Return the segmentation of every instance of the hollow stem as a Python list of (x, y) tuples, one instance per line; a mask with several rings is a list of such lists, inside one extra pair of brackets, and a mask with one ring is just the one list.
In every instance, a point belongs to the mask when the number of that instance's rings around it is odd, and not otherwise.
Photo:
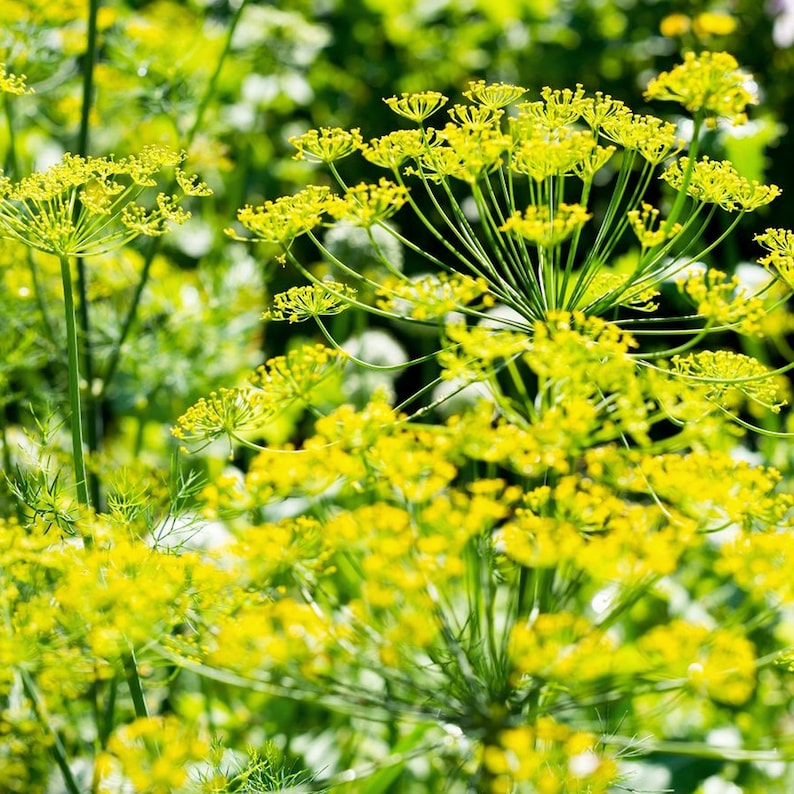
[(71, 429), (74, 473), (78, 501), (85, 506), (90, 506), (83, 446), (82, 408), (80, 390), (80, 371), (78, 353), (78, 333), (69, 256), (61, 255), (60, 260), (63, 289), (66, 327), (68, 366), (68, 393), (71, 412)]

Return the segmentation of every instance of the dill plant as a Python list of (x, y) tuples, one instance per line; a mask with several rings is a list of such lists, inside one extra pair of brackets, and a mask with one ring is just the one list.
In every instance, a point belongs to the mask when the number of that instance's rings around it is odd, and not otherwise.
[[(494, 792), (605, 792), (633, 788), (631, 759), (664, 752), (719, 761), (790, 761), (791, 747), (769, 737), (783, 727), (788, 709), (785, 612), (791, 590), (774, 571), (790, 571), (790, 496), (780, 489), (781, 472), (735, 460), (730, 449), (764, 411), (779, 412), (785, 401), (782, 373), (743, 353), (708, 348), (708, 340), (728, 331), (760, 339), (766, 315), (786, 301), (791, 257), (788, 231), (773, 228), (758, 236), (769, 278), (752, 292), (720, 270), (696, 265), (737, 229), (740, 218), (771, 203), (780, 189), (743, 178), (730, 163), (700, 155), (701, 133), (722, 117), (741, 123), (752, 97), (747, 76), (726, 53), (700, 53), (651, 81), (646, 98), (677, 101), (694, 116), (689, 143), (664, 119), (636, 114), (617, 99), (576, 89), (545, 90), (532, 102), (520, 86), (472, 82), (445, 124), (428, 125), (449, 100), (433, 90), (386, 99), (393, 112), (414, 125), (365, 142), (360, 129), (321, 128), (293, 138), (299, 157), (326, 163), (340, 190), (323, 185), (240, 210), (234, 239), (266, 243), (310, 283), (278, 295), (265, 317), (295, 323), (314, 318), (325, 341), (268, 361), (246, 387), (218, 392), (187, 410), (172, 432), (187, 448), (202, 448), (219, 437), (256, 452), (245, 473), (220, 477), (203, 492), (207, 516), (225, 521), (236, 538), (222, 552), (243, 591), (256, 594), (214, 622), (196, 620), (194, 636), (172, 637), (160, 650), (172, 662), (210, 680), (305, 700), (393, 725), (403, 764), (417, 751), (442, 768), (447, 790)], [(317, 386), (338, 381), (348, 363), (368, 364), (342, 347), (323, 317), (347, 310), (437, 330), (439, 378), (399, 405), (376, 392), (365, 406), (320, 410)], [(381, 271), (358, 270), (336, 256), (323, 239), (339, 223), (364, 229)], [(270, 421), (297, 403), (311, 407), (316, 419), (300, 446), (261, 443)], [(434, 420), (429, 391), (444, 380), (488, 395), (442, 423)], [(386, 256), (373, 230), (393, 236), (429, 273), (411, 277)], [(340, 161), (358, 154), (389, 173), (376, 181), (347, 186)], [(298, 238), (307, 238), (336, 275), (324, 280), (299, 254)], [(688, 314), (660, 312), (669, 282), (692, 305)], [(710, 744), (707, 737), (728, 725), (740, 733), (737, 751)], [(712, 238), (704, 236), (720, 210), (733, 215)], [(596, 193), (610, 191), (598, 218), (588, 207)], [(743, 766), (746, 779), (776, 785), (766, 773)], [(429, 251), (412, 238), (418, 227), (436, 243)], [(670, 188), (656, 205), (650, 197), (659, 178)], [(295, 516), (280, 516), (280, 503), (299, 503)]]
[[(181, 445), (205, 451), (216, 439), (252, 453), (244, 471), (230, 464), (201, 492), (203, 518), (227, 529), (226, 543), (212, 551), (141, 541), (156, 506), (146, 465), (114, 475), (105, 510), (61, 505), (44, 478), (21, 496), (41, 509), (32, 517), (0, 518), (0, 706), (0, 762), (7, 788), (28, 793), (57, 786), (49, 766), (53, 757), (68, 791), (196, 792), (349, 789), (376, 792), (399, 786), (450, 791), (594, 792), (636, 787), (628, 759), (662, 753), (741, 763), (750, 783), (785, 791), (791, 779), (748, 762), (789, 762), (790, 630), (785, 615), (792, 600), (788, 496), (775, 469), (736, 461), (727, 451), (754, 417), (779, 410), (786, 396), (775, 371), (747, 355), (702, 347), (711, 332), (730, 330), (760, 338), (769, 312), (788, 294), (771, 281), (750, 295), (730, 275), (687, 267), (718, 243), (698, 244), (696, 234), (718, 206), (739, 216), (772, 200), (777, 190), (742, 179), (729, 165), (699, 158), (697, 133), (683, 158), (673, 129), (657, 118), (637, 117), (615, 100), (574, 90), (542, 93), (542, 101), (501, 115), (524, 96), (519, 87), (474, 83), (447, 126), (435, 132), (424, 123), (447, 102), (438, 91), (395, 97), (388, 105), (420, 126), (365, 143), (360, 130), (319, 129), (295, 140), (300, 154), (328, 163), (341, 182), (338, 192), (319, 186), (239, 212), (246, 236), (275, 246), (310, 282), (276, 296), (266, 318), (291, 324), (316, 319), (326, 342), (300, 345), (271, 358), (244, 383), (218, 387), (186, 411), (173, 430)], [(132, 235), (163, 231), (164, 221), (185, 219), (168, 197), (145, 208), (126, 204), (141, 185), (114, 158), (68, 158), (45, 174), (3, 183), (4, 233), (59, 260), (65, 296), (74, 254), (103, 254)], [(341, 397), (350, 364), (367, 364), (364, 346), (341, 344), (323, 318), (349, 310), (438, 332), (438, 351), (420, 358), (440, 371), (413, 400), (394, 404), (384, 389), (356, 409)], [(292, 766), (282, 754), (245, 746), (283, 702), (295, 702), (334, 728), (357, 765), (343, 770), (332, 750), (319, 775)], [(691, 107), (698, 130), (716, 114), (743, 114), (745, 77), (728, 57), (703, 55), (658, 79), (651, 92)], [(364, 230), (378, 261), (361, 271), (333, 252), (332, 233), (352, 225)], [(487, 397), (440, 423), (431, 388), (476, 386)], [(792, 259), (787, 230), (771, 229), (759, 237), (766, 267), (788, 281)], [(675, 277), (693, 308), (672, 344), (659, 286)], [(360, 153), (391, 177), (346, 187), (335, 160)], [(80, 459), (78, 369), (71, 366), (73, 456), (79, 502), (88, 502)], [(304, 433), (289, 443), (264, 443), (285, 413), (305, 411)], [(298, 236), (317, 245), (335, 279), (325, 282), (299, 257)], [(608, 212), (594, 218), (587, 199), (618, 160)], [(406, 277), (383, 242), (385, 233), (432, 272)], [(674, 192), (667, 204), (651, 205), (643, 193), (660, 171)], [(31, 190), (60, 175), (65, 186), (39, 205)], [(188, 484), (158, 496), (175, 511), (196, 489)], [(727, 749), (708, 737), (734, 725), (741, 745)], [(432, 253), (411, 240), (416, 221), (438, 242)], [(611, 265), (626, 239), (635, 241), (628, 268)], [(406, 367), (400, 360), (377, 365), (384, 376)], [(67, 309), (64, 319), (74, 346), (80, 335)], [(185, 194), (202, 188), (183, 177)], [(23, 85), (6, 75), (14, 95)]]

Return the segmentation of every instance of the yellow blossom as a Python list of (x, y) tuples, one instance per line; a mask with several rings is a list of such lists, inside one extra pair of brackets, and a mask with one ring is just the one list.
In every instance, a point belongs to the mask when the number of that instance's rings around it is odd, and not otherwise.
[(764, 364), (748, 356), (730, 351), (722, 351), (703, 351), (685, 356), (674, 356), (671, 362), (675, 373), (698, 379), (702, 378), (707, 381), (706, 396), (724, 407), (731, 409), (736, 407), (734, 396), (739, 394), (778, 414), (785, 401), (780, 397), (778, 380)]
[(695, 33), (700, 36), (709, 35), (728, 35), (736, 30), (738, 23), (735, 17), (726, 13), (708, 12), (704, 12), (695, 16), (692, 27)]
[(448, 98), (439, 92), (433, 91), (426, 91), (413, 93), (402, 93), (400, 97), (392, 97), (383, 100), (395, 113), (418, 123), (422, 123), (427, 118), (446, 104)]
[(273, 306), (263, 314), (263, 318), (276, 321), (285, 320), (294, 323), (322, 315), (336, 315), (351, 307), (350, 301), (356, 297), (356, 290), (344, 284), (329, 281), (302, 287), (293, 287), (285, 292), (276, 294), (273, 298)]
[(462, 93), (471, 101), (479, 104), (486, 108), (493, 110), (503, 108), (517, 100), (526, 93), (527, 89), (520, 86), (503, 83), (493, 83), (487, 84), (484, 80), (470, 81), (467, 90)]
[(735, 58), (724, 52), (702, 52), (698, 54), (689, 51), (684, 57), (684, 62), (668, 72), (663, 72), (650, 82), (645, 93), (646, 99), (672, 100), (680, 103), (692, 113), (705, 112), (711, 117), (727, 117), (737, 124), (745, 123), (747, 117), (745, 112), (747, 105), (756, 103), (757, 99), (750, 89), (751, 83), (749, 75), (741, 71)]
[[(246, 230), (252, 233), (254, 240), (287, 245), (296, 237), (310, 231), (320, 224), (328, 207), (329, 191), (327, 187), (311, 186), (292, 196), (278, 198), (274, 201), (267, 201), (262, 205), (255, 208), (249, 205), (238, 211), (238, 220)], [(232, 229), (225, 232), (234, 239), (245, 241), (251, 238), (239, 237)]]
[(582, 205), (561, 203), (553, 209), (545, 205), (530, 205), (523, 213), (517, 212), (510, 216), (498, 230), (504, 232), (512, 232), (540, 247), (551, 247), (559, 245), (587, 222), (592, 216)]
[(6, 65), (0, 62), (0, 93), (6, 93), (14, 95), (21, 95), (33, 91), (26, 86), (26, 76), (13, 74), (6, 71)]
[(329, 200), (326, 209), (328, 213), (338, 220), (352, 223), (366, 228), (382, 223), (396, 213), (407, 201), (408, 189), (382, 177), (377, 184), (360, 183), (348, 189), (343, 197), (334, 197)]
[(659, 222), (660, 211), (648, 203), (643, 203), (640, 210), (632, 210), (627, 213), (631, 227), (643, 248), (650, 248), (660, 245), (680, 232), (681, 224), (675, 223), (668, 229), (666, 221)]
[(419, 158), (426, 150), (430, 143), (433, 130), (429, 128), (425, 134), (419, 130), (399, 130), (393, 131), (381, 137), (370, 140), (368, 144), (362, 145), (361, 150), (364, 158), (378, 166), (397, 170), (406, 160)]
[(787, 286), (794, 287), (794, 231), (783, 229), (767, 228), (764, 233), (755, 235), (754, 240), (770, 253), (756, 260), (762, 265), (769, 270), (776, 273)]
[(376, 305), (383, 310), (424, 321), (437, 320), (480, 299), (488, 305), (487, 297), (488, 286), (484, 279), (458, 274), (442, 273), (418, 277), (410, 280), (393, 277), (386, 280), (378, 291)]
[(729, 277), (721, 271), (712, 268), (705, 271), (697, 271), (678, 281), (678, 288), (692, 300), (699, 314), (712, 323), (719, 325), (734, 324), (740, 332), (750, 335), (758, 335), (761, 321), (766, 313), (763, 300), (757, 296), (747, 295), (736, 276)]
[(318, 130), (310, 130), (302, 135), (289, 138), (289, 142), (298, 149), (294, 159), (304, 159), (309, 158), (318, 162), (330, 163), (348, 156), (358, 150), (363, 142), (358, 128), (347, 131), (340, 128), (328, 128), (322, 127)]
[(88, 256), (106, 253), (122, 246), (139, 235), (158, 236), (166, 232), (171, 224), (183, 224), (191, 215), (179, 205), (185, 195), (209, 195), (210, 191), (193, 176), (181, 175), (178, 180), (183, 189), (183, 196), (157, 193), (152, 207), (140, 205), (135, 200), (143, 188), (156, 187), (158, 174), (164, 169), (176, 166), (184, 159), (184, 155), (161, 146), (148, 146), (139, 153), (121, 159), (65, 155), (45, 172), (35, 172), (14, 183), (6, 178), (0, 179), (0, 236), (18, 240), (36, 249), (58, 256)]

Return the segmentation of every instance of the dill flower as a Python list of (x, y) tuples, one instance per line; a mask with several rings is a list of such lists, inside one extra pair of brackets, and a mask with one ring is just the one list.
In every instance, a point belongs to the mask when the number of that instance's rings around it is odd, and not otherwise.
[(652, 116), (635, 114), (626, 108), (621, 108), (602, 120), (598, 131), (604, 138), (618, 144), (627, 150), (637, 150), (650, 164), (657, 165), (683, 148), (684, 142), (677, 136), (675, 125)]
[(691, 377), (696, 381), (702, 379), (707, 387), (706, 392), (708, 398), (725, 407), (730, 408), (735, 407), (729, 399), (731, 393), (738, 393), (777, 414), (787, 402), (781, 398), (778, 378), (764, 364), (746, 355), (725, 350), (720, 351), (703, 351), (682, 357), (677, 355), (671, 359), (672, 369), (674, 373)]
[(317, 130), (310, 130), (302, 135), (289, 138), (289, 142), (298, 149), (294, 157), (299, 160), (309, 158), (318, 162), (330, 163), (344, 158), (350, 155), (360, 148), (362, 141), (360, 130), (356, 128), (348, 131), (340, 128), (328, 128), (322, 127)]
[(300, 322), (313, 317), (338, 314), (351, 307), (350, 300), (356, 297), (357, 291), (347, 285), (336, 282), (329, 281), (301, 287), (296, 286), (274, 296), (272, 308), (263, 313), (263, 319), (278, 321), (286, 320), (292, 323)]
[[(591, 130), (579, 131), (560, 128), (552, 138), (539, 131), (527, 137), (521, 137), (512, 150), (510, 165), (513, 171), (530, 176), (533, 180), (541, 182), (547, 178), (556, 175), (560, 176), (580, 170), (587, 170), (595, 164), (592, 158), (597, 146)], [(598, 164), (602, 165), (606, 160), (600, 161), (606, 150), (602, 149)]]
[(425, 91), (412, 93), (403, 92), (400, 97), (387, 98), (383, 100), (395, 113), (420, 124), (427, 118), (448, 102), (448, 98), (439, 92), (433, 91)]
[(509, 136), (504, 135), (499, 129), (488, 126), (478, 129), (464, 124), (460, 126), (449, 124), (436, 133), (438, 141), (444, 141), (445, 146), (428, 149), (417, 161), (427, 172), (436, 174), (440, 177), (447, 175), (473, 184), (501, 166), (503, 154), (510, 149), (511, 142)]
[(531, 205), (522, 213), (516, 212), (507, 219), (503, 225), (499, 227), (499, 231), (514, 233), (540, 247), (550, 247), (557, 246), (579, 229), (592, 217), (582, 205), (561, 202), (557, 207)]
[(738, 23), (737, 18), (727, 13), (709, 12), (702, 12), (695, 17), (693, 21), (693, 29), (696, 34), (701, 35), (715, 35), (722, 36), (730, 34), (736, 30)]
[(286, 355), (273, 357), (260, 366), (251, 377), (251, 384), (263, 393), (260, 399), (273, 410), (280, 411), (297, 402), (306, 405), (322, 402), (321, 389), (327, 384), (340, 376), (345, 364), (346, 356), (342, 351), (318, 345), (305, 345), (289, 351)]
[(582, 297), (580, 307), (585, 307), (592, 303), (596, 303), (606, 296), (613, 305), (626, 306), (630, 307), (637, 311), (652, 312), (658, 308), (658, 304), (653, 300), (661, 293), (654, 287), (643, 283), (635, 284), (630, 276), (622, 274), (603, 271), (596, 274), (589, 283)]
[(571, 124), (579, 120), (587, 104), (584, 89), (581, 84), (577, 84), (575, 90), (569, 89), (552, 89), (547, 86), (541, 90), (542, 101), (520, 103), (518, 107), (519, 115), (532, 120), (548, 131), (554, 131)]
[(668, 72), (663, 72), (650, 82), (645, 93), (645, 99), (674, 100), (696, 115), (701, 112), (708, 114), (708, 122), (715, 125), (715, 117), (730, 118), (734, 124), (742, 124), (747, 120), (746, 105), (757, 103), (757, 98), (751, 91), (752, 81), (750, 75), (740, 70), (734, 57), (724, 52), (713, 53), (705, 51), (698, 54), (687, 52), (682, 63)]
[(242, 226), (253, 235), (253, 238), (242, 237), (231, 229), (226, 230), (227, 235), (237, 240), (244, 241), (251, 240), (288, 245), (297, 237), (310, 231), (321, 223), (328, 206), (330, 190), (326, 187), (309, 186), (296, 194), (268, 201), (256, 208), (248, 205), (238, 210), (237, 217)]
[(690, 17), (682, 13), (674, 13), (666, 16), (662, 19), (659, 26), (659, 30), (662, 36), (669, 38), (682, 35), (688, 32), (691, 27), (691, 21)]
[(462, 93), (468, 99), (490, 110), (496, 110), (506, 107), (523, 96), (528, 90), (520, 86), (503, 83), (492, 83), (488, 84), (483, 80), (469, 81), (468, 88)]
[(763, 300), (759, 296), (748, 296), (736, 275), (729, 277), (721, 271), (713, 268), (705, 271), (699, 271), (677, 281), (679, 290), (690, 298), (697, 308), (698, 313), (716, 325), (735, 325), (737, 330), (748, 335), (758, 335), (762, 320), (766, 314)]
[(438, 319), (481, 298), (488, 304), (488, 285), (484, 279), (472, 277), (464, 274), (452, 274), (440, 273), (415, 278), (410, 280), (394, 278), (387, 279), (377, 293), (376, 305), (380, 308), (398, 315), (425, 321)]
[(668, 230), (666, 221), (659, 222), (660, 210), (647, 203), (642, 203), (640, 210), (631, 210), (627, 214), (631, 227), (638, 239), (642, 248), (652, 248), (662, 244), (679, 233), (683, 226), (679, 223), (675, 223)]
[(592, 97), (585, 97), (579, 108), (582, 120), (594, 131), (598, 131), (607, 120), (630, 111), (621, 100), (615, 99), (610, 95), (597, 90)]
[(175, 715), (169, 715), (162, 717), (144, 717), (119, 727), (109, 739), (107, 749), (99, 759), (99, 775), (104, 778), (112, 777), (117, 767), (136, 789), (154, 794), (168, 794), (181, 788), (188, 780), (190, 765), (205, 761), (211, 750), (209, 741)]
[(343, 197), (333, 196), (327, 203), (326, 210), (330, 215), (338, 220), (360, 226), (369, 227), (383, 222), (396, 213), (407, 200), (408, 189), (382, 177), (377, 184), (361, 183), (348, 189)]
[(218, 392), (213, 392), (206, 398), (202, 397), (180, 417), (171, 432), (174, 437), (188, 444), (198, 445), (197, 449), (202, 449), (218, 438), (227, 437), (230, 444), (243, 433), (260, 429), (263, 424), (276, 413), (276, 406), (266, 400), (263, 394), (252, 389), (235, 389), (221, 388)]
[(420, 130), (395, 130), (379, 138), (371, 139), (368, 144), (363, 144), (361, 148), (362, 154), (366, 160), (378, 166), (397, 170), (407, 159), (414, 159), (425, 153), (434, 130), (430, 129), (425, 133)]
[(774, 272), (790, 287), (794, 287), (794, 231), (783, 229), (767, 228), (764, 233), (755, 235), (754, 240), (770, 253), (758, 259), (757, 262), (769, 270)]
[[(147, 146), (140, 153), (116, 160), (112, 157), (85, 157), (68, 154), (45, 172), (35, 172), (13, 183), (5, 177), (0, 182), (0, 236), (15, 239), (38, 250), (58, 256), (90, 256), (106, 253), (124, 245), (139, 235), (158, 236), (167, 232), (170, 224), (183, 224), (191, 215), (180, 206), (183, 197), (189, 195), (206, 196), (212, 192), (195, 177), (184, 174), (178, 167), (185, 155), (160, 146)], [(140, 204), (137, 200), (147, 188), (156, 187), (158, 174), (165, 168), (174, 168), (183, 195), (156, 194), (153, 203)]]
[(33, 91), (26, 86), (26, 75), (16, 75), (6, 71), (6, 65), (0, 62), (0, 93), (7, 93), (13, 95), (21, 95)]
[[(683, 156), (670, 164), (660, 177), (678, 191), (685, 187), (688, 194), (698, 202), (717, 204), (727, 211), (749, 212), (769, 203), (780, 195), (780, 188), (775, 185), (762, 185), (756, 180), (748, 180), (740, 175), (729, 161), (715, 161), (705, 156), (690, 166), (689, 158)], [(688, 181), (685, 181), (685, 174), (689, 174)]]
[(482, 133), (498, 127), (500, 119), (504, 116), (504, 110), (475, 105), (468, 105), (456, 104), (447, 111), (453, 123), (472, 133)]

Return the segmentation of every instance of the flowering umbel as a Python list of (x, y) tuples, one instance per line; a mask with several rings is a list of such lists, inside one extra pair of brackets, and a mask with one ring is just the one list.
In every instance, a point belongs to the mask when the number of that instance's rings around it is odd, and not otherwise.
[[(191, 215), (180, 206), (185, 196), (208, 196), (212, 191), (195, 177), (184, 173), (179, 167), (185, 154), (152, 144), (137, 154), (117, 159), (112, 157), (85, 157), (68, 153), (46, 171), (33, 173), (14, 183), (7, 178), (0, 179), (0, 236), (17, 240), (38, 250), (58, 256), (95, 256), (119, 248), (139, 236), (159, 236), (167, 232), (170, 224), (182, 225)], [(164, 169), (174, 169), (179, 194), (169, 194), (159, 191), (142, 203), (142, 199), (156, 187)]]

